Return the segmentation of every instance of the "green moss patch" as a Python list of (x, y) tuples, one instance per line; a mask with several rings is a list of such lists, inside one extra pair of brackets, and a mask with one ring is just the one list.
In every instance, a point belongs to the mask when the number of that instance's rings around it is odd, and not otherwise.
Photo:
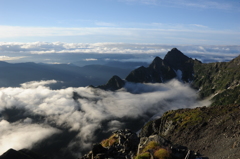
[(161, 146), (157, 143), (153, 141), (152, 141), (148, 143), (142, 151), (143, 152), (153, 149), (159, 149), (159, 146)]
[(136, 156), (135, 159), (150, 159), (150, 153), (149, 152), (145, 152), (143, 153), (142, 153)]
[(162, 148), (158, 149), (158, 150), (154, 152), (154, 157), (157, 159), (171, 159), (171, 155), (169, 151), (163, 148)]
[(119, 142), (118, 138), (116, 134), (114, 134), (107, 139), (103, 140), (100, 144), (104, 147), (109, 147), (114, 144)]

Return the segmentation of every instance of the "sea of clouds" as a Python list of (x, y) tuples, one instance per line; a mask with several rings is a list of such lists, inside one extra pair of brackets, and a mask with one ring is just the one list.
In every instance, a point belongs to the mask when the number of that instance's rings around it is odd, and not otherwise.
[[(69, 158), (79, 156), (89, 150), (94, 142), (99, 142), (106, 137), (113, 131), (118, 129), (127, 128), (131, 129), (136, 132), (148, 121), (158, 117), (168, 110), (183, 108), (191, 108), (201, 106), (209, 105), (210, 101), (199, 101), (197, 91), (190, 88), (190, 86), (174, 80), (164, 84), (146, 84), (126, 83), (124, 88), (114, 92), (88, 87), (70, 87), (56, 90), (52, 90), (50, 86), (62, 81), (51, 80), (46, 81), (34, 81), (21, 84), (19, 87), (4, 87), (0, 88), (0, 155), (10, 148), (18, 150), (26, 148), (60, 158)], [(166, 53), (175, 47), (191, 58), (196, 58), (204, 62), (211, 62), (228, 61), (234, 58), (240, 54), (240, 45), (206, 45), (202, 46), (198, 45), (179, 45), (141, 44), (111, 43), (91, 43), (93, 44), (55, 42), (55, 43), (40, 42), (30, 43), (4, 43), (0, 42), (0, 60), (5, 61), (17, 62), (30, 61), (38, 59), (42, 62), (63, 63), (73, 62), (77, 60), (98, 62), (101, 61), (138, 61), (151, 62), (154, 56), (160, 56), (162, 59)]]
[(53, 150), (58, 152), (58, 157), (67, 152), (73, 154), (73, 156), (81, 156), (83, 152), (90, 149), (94, 142), (98, 142), (115, 130), (123, 128), (130, 128), (134, 131), (138, 131), (145, 122), (154, 117), (159, 116), (167, 110), (183, 108), (191, 108), (201, 106), (209, 105), (210, 101), (199, 101), (196, 91), (190, 88), (188, 84), (183, 84), (176, 80), (163, 84), (142, 84), (126, 83), (125, 87), (120, 90), (114, 92), (110, 91), (106, 91), (89, 87), (82, 87), (76, 88), (70, 87), (65, 89), (51, 90), (47, 85), (59, 82), (51, 79), (50, 81), (36, 81), (25, 83), (18, 87), (0, 88), (0, 155), (10, 148), (18, 150), (25, 148), (29, 149), (33, 148), (44, 151), (50, 150), (54, 146), (58, 146)]
[[(175, 47), (191, 58), (196, 58), (204, 62), (214, 62), (229, 61), (234, 58), (240, 54), (240, 45), (168, 45), (158, 44), (124, 43), (76, 43), (54, 42), (51, 43), (45, 42), (19, 43), (17, 42), (0, 42), (0, 61), (12, 61), (17, 62), (22, 61), (58, 63), (70, 63), (81, 59), (81, 57), (77, 57), (77, 55), (85, 55), (83, 60), (93, 60), (97, 63), (101, 56), (105, 56), (105, 60), (137, 61), (151, 62), (153, 58), (152, 56), (158, 56), (162, 58), (166, 55), (168, 51)], [(106, 58), (108, 54), (112, 58)], [(133, 54), (132, 58), (128, 57)], [(37, 59), (41, 59), (41, 61), (37, 61)], [(71, 59), (70, 57), (74, 57)]]

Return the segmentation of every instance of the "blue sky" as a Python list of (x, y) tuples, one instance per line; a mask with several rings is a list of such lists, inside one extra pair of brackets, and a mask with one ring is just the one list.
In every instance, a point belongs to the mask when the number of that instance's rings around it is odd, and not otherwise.
[(37, 1), (33, 0), (0, 0), (0, 42), (34, 42), (39, 41), (50, 42), (54, 42), (58, 41), (72, 43), (101, 43), (105, 42), (140, 43), (176, 44), (180, 45), (185, 44), (189, 45), (194, 44), (200, 45), (204, 44), (211, 45), (238, 45), (240, 42), (240, 1), (236, 0), (212, 0), (208, 1), (204, 0), (170, 0), (166, 1), (160, 0), (57, 0), (41, 0)]

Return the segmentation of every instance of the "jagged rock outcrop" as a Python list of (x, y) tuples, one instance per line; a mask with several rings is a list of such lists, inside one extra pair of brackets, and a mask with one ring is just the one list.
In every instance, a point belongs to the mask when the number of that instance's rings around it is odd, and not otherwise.
[[(146, 67), (142, 66), (132, 71), (125, 79), (125, 80), (129, 82), (140, 83), (163, 83), (175, 78), (185, 83), (185, 82), (190, 83), (194, 80), (194, 66), (197, 65), (201, 64), (201, 62), (195, 59), (195, 60), (188, 57), (182, 53), (182, 52), (175, 48), (172, 49), (172, 50), (168, 52), (164, 58), (164, 59), (159, 58), (161, 57), (156, 57), (148, 67)], [(113, 79), (110, 79), (108, 83), (106, 85), (98, 86), (98, 88), (110, 90), (115, 90), (119, 89), (125, 85), (123, 84), (116, 84)], [(119, 78), (118, 81), (122, 81)], [(122, 83), (124, 82), (119, 82)]]
[[(195, 59), (189, 58), (176, 48), (174, 48), (170, 51), (169, 51), (163, 59), (156, 57), (151, 64), (147, 67), (140, 67), (134, 70), (126, 77), (126, 81), (138, 83), (160, 83), (168, 81), (175, 78), (185, 83), (190, 83), (193, 88), (199, 90), (199, 94), (200, 98), (211, 97), (214, 101), (212, 105), (223, 105), (235, 103), (236, 104), (240, 104), (240, 75), (239, 71), (240, 67), (240, 56), (237, 57), (229, 62), (206, 63), (202, 63)], [(126, 82), (116, 76), (115, 76), (105, 85), (99, 86), (98, 88), (109, 90), (115, 90), (119, 89), (123, 87)]]
[(101, 89), (114, 91), (119, 89), (123, 87), (125, 85), (125, 81), (123, 80), (119, 77), (115, 75), (107, 82), (107, 84), (96, 87)]
[(156, 57), (150, 65), (146, 68), (142, 66), (132, 71), (126, 78), (126, 80), (130, 82), (141, 83), (162, 83), (174, 78), (176, 75), (173, 69), (164, 62), (160, 57)]
[(140, 141), (136, 134), (127, 129), (123, 130), (120, 130), (113, 132), (112, 136), (104, 140), (100, 143), (94, 144), (91, 151), (80, 159), (107, 159), (111, 158), (118, 159), (143, 159), (141, 158), (148, 159), (185, 159), (187, 155), (189, 159), (195, 159), (198, 154), (190, 150), (186, 147), (179, 145), (172, 145), (172, 143), (165, 139), (161, 136), (157, 134), (146, 137), (141, 137)]
[[(138, 147), (138, 151), (136, 155), (135, 159), (139, 159), (143, 158), (148, 159), (186, 159), (196, 159), (200, 154), (191, 150), (184, 146), (178, 145), (173, 145), (172, 143), (165, 139), (161, 136), (157, 134), (153, 135), (148, 136), (150, 137), (141, 137), (140, 140)], [(205, 158), (201, 156), (202, 158), (200, 159), (208, 159), (206, 156)]]
[(201, 62), (195, 59), (190, 58), (185, 55), (180, 51), (176, 48), (173, 48), (172, 50), (168, 52), (164, 58), (164, 60), (170, 67), (174, 69), (179, 79), (180, 80), (181, 80), (188, 83), (193, 81), (194, 79), (194, 64), (197, 63), (201, 63)]
[(157, 82), (158, 83), (162, 83), (170, 80), (174, 78), (178, 78), (181, 81), (189, 83), (193, 81), (194, 79), (194, 65), (197, 64), (201, 63), (201, 62), (195, 59), (189, 58), (176, 48), (174, 48), (170, 51), (169, 51), (163, 59), (156, 57), (151, 64), (147, 68), (143, 67), (141, 67), (132, 71), (126, 78), (127, 81), (139, 83), (153, 83)]
[(139, 139), (135, 133), (127, 129), (123, 129), (125, 130), (118, 130), (114, 132), (113, 133), (111, 137), (107, 139), (102, 141), (101, 143), (95, 144), (93, 145), (92, 149), (88, 154), (84, 155), (81, 159), (103, 159), (107, 158), (124, 159), (132, 159), (132, 158), (136, 153), (139, 141)]
[(240, 105), (228, 105), (224, 106), (203, 107), (192, 109), (182, 109), (169, 111), (164, 114), (161, 118), (151, 121), (144, 126), (141, 131), (139, 135), (141, 137), (147, 137), (153, 134), (158, 134), (172, 143), (182, 145), (187, 147), (196, 152), (199, 152), (204, 155), (212, 159), (226, 158), (235, 159), (240, 156), (240, 127), (239, 123), (240, 119)]

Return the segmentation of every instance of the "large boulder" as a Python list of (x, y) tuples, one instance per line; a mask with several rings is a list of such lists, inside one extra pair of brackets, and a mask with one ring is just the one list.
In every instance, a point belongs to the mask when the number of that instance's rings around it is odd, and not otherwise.
[(139, 139), (135, 133), (127, 129), (123, 129), (125, 130), (118, 130), (114, 132), (113, 133), (109, 138), (104, 140), (100, 143), (98, 144), (94, 144), (93, 148), (92, 149), (88, 154), (84, 155), (81, 159), (90, 159), (109, 158), (129, 159), (130, 159), (136, 154), (139, 141)]

